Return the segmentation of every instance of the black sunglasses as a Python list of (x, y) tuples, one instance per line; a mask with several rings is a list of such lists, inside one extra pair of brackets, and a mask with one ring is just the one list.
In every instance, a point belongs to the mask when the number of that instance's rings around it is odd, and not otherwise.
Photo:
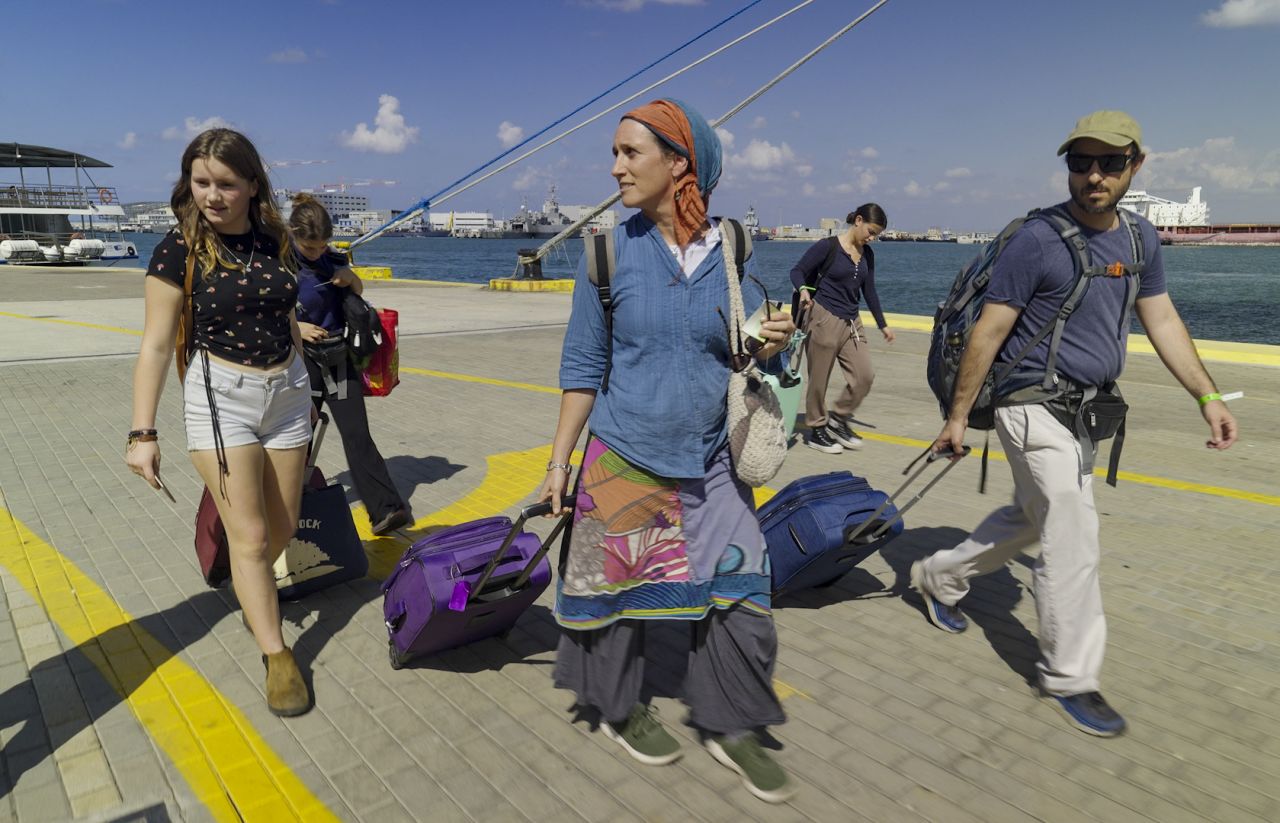
[[(752, 336), (744, 341), (740, 328), (737, 331), (735, 348), (735, 337), (730, 330), (728, 322), (722, 309), (717, 305), (717, 312), (721, 319), (724, 326), (730, 349), (730, 364), (733, 372), (741, 372), (747, 368), (755, 354), (764, 344)], [(751, 275), (746, 275), (761, 289), (765, 297), (766, 320), (771, 320), (771, 305), (769, 301), (767, 289), (757, 278)]]
[(1137, 155), (1129, 153), (1117, 154), (1095, 155), (1068, 153), (1066, 157), (1066, 164), (1070, 172), (1078, 174), (1089, 173), (1096, 162), (1100, 171), (1104, 174), (1114, 174), (1122, 172)]

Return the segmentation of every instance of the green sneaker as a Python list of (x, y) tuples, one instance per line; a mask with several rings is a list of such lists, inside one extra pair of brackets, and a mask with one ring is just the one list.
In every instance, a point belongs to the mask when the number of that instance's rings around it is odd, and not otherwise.
[(760, 744), (754, 733), (736, 740), (723, 736), (716, 736), (706, 740), (706, 746), (715, 759), (742, 776), (745, 787), (755, 796), (769, 803), (783, 803), (795, 795), (797, 789), (786, 773)]
[(601, 722), (601, 728), (607, 738), (617, 742), (635, 759), (647, 765), (665, 765), (681, 758), (680, 743), (668, 733), (656, 717), (657, 709), (645, 704), (637, 704), (624, 724), (618, 727), (606, 722)]

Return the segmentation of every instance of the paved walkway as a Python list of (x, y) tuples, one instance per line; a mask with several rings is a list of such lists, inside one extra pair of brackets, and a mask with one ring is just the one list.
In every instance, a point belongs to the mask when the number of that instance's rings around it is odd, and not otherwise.
[[(681, 631), (657, 631), (650, 649), (656, 705), (687, 747), (687, 757), (666, 769), (640, 767), (569, 712), (571, 699), (549, 683), (555, 630), (545, 595), (506, 641), (488, 641), (395, 672), (388, 666), (378, 583), (407, 542), (370, 539), (371, 577), (286, 606), (286, 633), (314, 680), (318, 707), (301, 719), (277, 720), (264, 709), (261, 663), (228, 594), (203, 588), (189, 545), (200, 484), (183, 454), (180, 399), (171, 384), (158, 415), (173, 505), (128, 474), (120, 457), (142, 311), (137, 274), (0, 271), (0, 821), (128, 820), (721, 821), (1078, 821), (1247, 821), (1280, 819), (1280, 564), (1271, 535), (1280, 524), (1280, 389), (1273, 350), (1250, 349), (1253, 361), (1210, 364), (1223, 390), (1247, 393), (1233, 405), (1246, 437), (1227, 454), (1208, 453), (1195, 407), (1151, 355), (1132, 355), (1124, 384), (1134, 409), (1119, 488), (1099, 487), (1110, 642), (1104, 680), (1107, 695), (1132, 723), (1130, 735), (1105, 742), (1075, 732), (1025, 685), (1035, 657), (1036, 620), (1026, 564), (1016, 563), (980, 581), (964, 605), (977, 629), (956, 637), (931, 628), (902, 584), (910, 561), (954, 542), (1011, 492), (1007, 471), (996, 457), (987, 496), (976, 494), (977, 460), (961, 466), (910, 514), (907, 533), (835, 586), (775, 603), (781, 643), (778, 683), (790, 721), (775, 731), (779, 758), (804, 785), (795, 801), (779, 808), (761, 804), (697, 746), (678, 705)], [(556, 372), (568, 298), (396, 283), (371, 285), (372, 300), (402, 310), (402, 385), (390, 397), (369, 402), (375, 436), (418, 519), (412, 531), (516, 509), (540, 481), (557, 410)], [(808, 474), (849, 467), (889, 490), (938, 428), (937, 411), (922, 381), (925, 335), (905, 332), (892, 349), (876, 343), (877, 384), (860, 415), (873, 424), (862, 453), (829, 456), (798, 447), (774, 486)], [(335, 432), (320, 461), (330, 478), (348, 479)]]

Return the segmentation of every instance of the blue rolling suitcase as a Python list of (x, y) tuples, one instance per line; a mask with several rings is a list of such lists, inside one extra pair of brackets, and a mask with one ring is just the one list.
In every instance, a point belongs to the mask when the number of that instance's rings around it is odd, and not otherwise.
[(775, 597), (833, 583), (903, 531), (902, 515), (952, 468), (952, 461), (899, 510), (893, 503), (933, 461), (932, 457), (891, 496), (871, 487), (865, 479), (844, 471), (802, 478), (789, 484), (758, 510), (758, 518), (767, 543), (772, 573), (772, 589)]

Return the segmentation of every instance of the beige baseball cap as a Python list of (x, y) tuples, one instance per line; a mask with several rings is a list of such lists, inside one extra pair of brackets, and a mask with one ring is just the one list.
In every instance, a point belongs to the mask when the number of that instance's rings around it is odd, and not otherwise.
[(1082, 138), (1093, 138), (1110, 145), (1123, 148), (1134, 142), (1142, 152), (1141, 129), (1137, 122), (1125, 112), (1116, 110), (1098, 110), (1078, 120), (1073, 130), (1059, 148), (1057, 154), (1062, 155), (1066, 153), (1073, 142)]

